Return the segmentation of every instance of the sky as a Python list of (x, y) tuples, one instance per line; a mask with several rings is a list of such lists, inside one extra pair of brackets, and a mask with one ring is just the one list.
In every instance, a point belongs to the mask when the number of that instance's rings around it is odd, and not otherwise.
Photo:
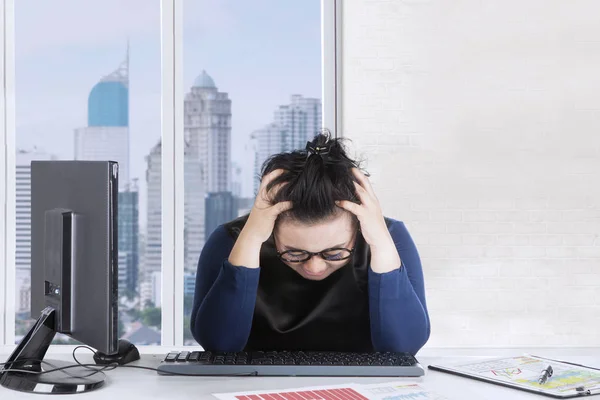
[[(156, 0), (56, 0), (50, 1), (20, 0), (15, 2), (16, 122), (17, 148), (26, 150), (34, 148), (67, 159), (73, 158), (74, 129), (87, 126), (87, 101), (90, 90), (104, 76), (114, 71), (125, 58), (128, 39), (130, 47), (130, 177), (140, 179), (140, 221), (145, 221), (145, 157), (160, 138), (161, 82), (160, 1)], [(321, 61), (320, 0), (184, 0), (183, 52), (184, 92), (188, 92), (195, 78), (204, 70), (213, 78), (219, 91), (227, 92), (232, 102), (232, 158), (245, 167), (245, 194), (249, 195), (252, 185), (251, 159), (244, 150), (250, 133), (272, 121), (274, 111), (279, 105), (288, 103), (292, 94), (321, 98)]]

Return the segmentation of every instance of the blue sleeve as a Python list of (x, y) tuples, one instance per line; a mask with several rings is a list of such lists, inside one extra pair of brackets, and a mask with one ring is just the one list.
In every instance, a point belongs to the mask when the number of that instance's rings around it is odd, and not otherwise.
[(420, 258), (416, 247), (404, 223), (394, 220), (389, 229), (391, 235), (401, 259), (401, 267), (388, 273), (378, 274), (369, 267), (369, 302), (371, 322), (371, 333), (373, 345), (377, 351), (384, 351), (407, 352), (415, 355), (427, 341), (430, 335), (430, 322), (426, 304), (423, 273)]
[(195, 292), (190, 324), (192, 335), (205, 350), (218, 351), (242, 351), (246, 344), (250, 333), (256, 298), (260, 271), (256, 269), (247, 268), (230, 264), (228, 258), (234, 244), (234, 240), (227, 232), (224, 226), (219, 226), (211, 235), (205, 244), (201, 253), (196, 275)]

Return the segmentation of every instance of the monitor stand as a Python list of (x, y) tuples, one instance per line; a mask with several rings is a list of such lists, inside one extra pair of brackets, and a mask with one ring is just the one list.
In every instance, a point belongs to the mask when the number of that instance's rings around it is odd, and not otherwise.
[(104, 383), (106, 377), (103, 372), (94, 373), (91, 369), (79, 366), (59, 371), (41, 374), (11, 371), (12, 370), (22, 370), (34, 372), (40, 372), (72, 365), (75, 363), (52, 360), (41, 363), (56, 333), (55, 326), (56, 310), (51, 307), (46, 307), (34, 325), (8, 359), (5, 365), (0, 367), (0, 385), (10, 389), (27, 392), (51, 394), (63, 394), (87, 392), (101, 387)]

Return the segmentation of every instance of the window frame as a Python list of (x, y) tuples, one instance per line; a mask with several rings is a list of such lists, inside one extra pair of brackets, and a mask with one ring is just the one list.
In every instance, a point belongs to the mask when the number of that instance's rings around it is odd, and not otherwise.
[[(2, 235), (0, 242), (0, 288), (3, 289), (2, 293), (6, 293), (6, 280), (7, 268), (5, 268), (6, 262), (5, 254), (6, 236), (5, 232), (6, 228), (6, 189), (5, 185), (6, 175), (6, 153), (7, 149), (5, 137), (6, 93), (4, 89), (5, 85), (5, 33), (6, 28), (5, 17), (5, 4), (3, 0), (0, 4), (0, 82), (2, 86), (2, 91), (0, 94), (0, 132), (2, 136), (0, 151), (1, 152), (0, 163), (0, 235)], [(5, 321), (8, 317), (8, 312), (5, 303), (6, 294), (0, 294), (0, 349), (5, 342), (5, 328), (4, 330)]]
[[(161, 162), (162, 240), (162, 321), (160, 346), (139, 346), (143, 352), (162, 351), (163, 347), (184, 346), (184, 250), (183, 246), (184, 218), (184, 187), (175, 182), (183, 182), (184, 172), (184, 112), (183, 55), (183, 0), (160, 0), (161, 60), (161, 126), (162, 158)], [(14, 32), (15, 16), (15, 0), (0, 0), (0, 20), (3, 26), (0, 30), (0, 80), (2, 87), (0, 98), (0, 141), (2, 145), (0, 163), (0, 288), (0, 350), (15, 348), (15, 254), (16, 248), (15, 235), (15, 175), (16, 171), (15, 112), (15, 36)], [(321, 63), (323, 126), (336, 135), (341, 131), (341, 0), (321, 0)], [(60, 352), (72, 351), (73, 346), (60, 346), (53, 351)]]

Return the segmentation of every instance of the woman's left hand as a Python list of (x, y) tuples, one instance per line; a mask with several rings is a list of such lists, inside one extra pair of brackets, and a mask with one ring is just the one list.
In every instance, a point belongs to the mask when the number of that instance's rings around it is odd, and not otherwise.
[(357, 204), (347, 200), (336, 201), (337, 205), (355, 215), (358, 219), (360, 224), (362, 235), (371, 248), (372, 254), (371, 267), (375, 272), (384, 273), (400, 267), (400, 258), (385, 221), (379, 202), (367, 177), (358, 168), (353, 168), (353, 173), (357, 180), (354, 182), (357, 195), (361, 204)]

